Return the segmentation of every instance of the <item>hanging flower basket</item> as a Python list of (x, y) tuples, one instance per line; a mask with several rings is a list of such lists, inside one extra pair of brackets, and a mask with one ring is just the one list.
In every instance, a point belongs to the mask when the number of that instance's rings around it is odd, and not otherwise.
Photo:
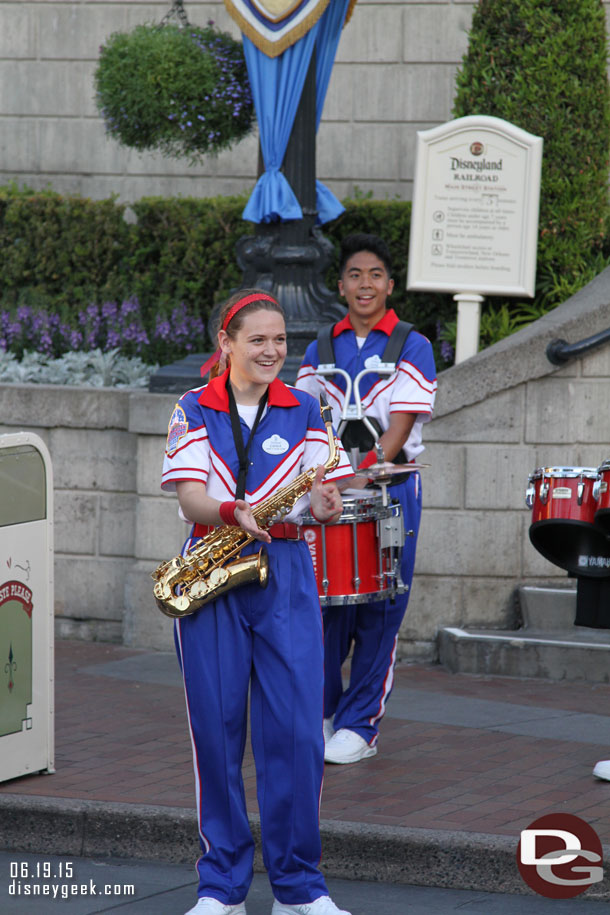
[(206, 27), (163, 25), (140, 25), (129, 33), (114, 33), (100, 49), (100, 57), (95, 74), (96, 101), (108, 133), (124, 145), (140, 150), (157, 150), (170, 157), (186, 157), (195, 163), (206, 154), (219, 152), (243, 138), (253, 128), (254, 110), (242, 45), (226, 33), (218, 31), (210, 22)]

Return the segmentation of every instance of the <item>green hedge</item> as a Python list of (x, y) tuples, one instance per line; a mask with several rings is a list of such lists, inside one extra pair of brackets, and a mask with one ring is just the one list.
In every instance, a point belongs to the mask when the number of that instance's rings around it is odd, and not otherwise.
[(21, 294), (45, 301), (56, 301), (59, 305), (85, 302), (119, 295), (122, 289), (121, 276), (124, 253), (130, 242), (130, 228), (124, 220), (124, 208), (113, 199), (94, 201), (79, 197), (64, 197), (49, 191), (35, 193), (27, 190), (19, 192), (14, 187), (0, 188), (0, 287), (5, 302), (16, 301)]
[[(191, 313), (199, 313), (206, 321), (213, 306), (241, 282), (241, 274), (235, 259), (235, 244), (241, 236), (254, 232), (254, 226), (240, 218), (248, 196), (208, 198), (145, 198), (132, 205), (135, 221), (125, 221), (126, 207), (112, 199), (99, 201), (11, 187), (0, 189), (0, 286), (3, 290), (1, 303), (4, 308), (24, 304), (54, 307), (65, 317), (91, 302), (116, 301), (137, 296), (142, 312), (151, 323), (160, 312), (168, 314), (174, 305), (183, 301)], [(408, 202), (361, 199), (345, 201), (346, 211), (335, 223), (324, 227), (324, 233), (338, 249), (342, 236), (352, 232), (374, 232), (385, 238), (393, 256), (396, 286), (392, 302), (401, 316), (412, 321), (433, 340), (437, 337), (437, 323), (452, 318), (455, 309), (450, 296), (406, 293), (406, 275), (411, 206)], [(336, 289), (338, 269), (333, 264), (325, 280), (330, 289)]]
[[(208, 198), (145, 198), (132, 205), (134, 218), (126, 219), (126, 207), (113, 199), (94, 201), (79, 197), (64, 197), (52, 191), (36, 192), (11, 186), (0, 190), (0, 309), (12, 311), (21, 304), (59, 313), (63, 321), (77, 323), (78, 313), (90, 303), (119, 302), (137, 298), (144, 326), (150, 334), (161, 317), (183, 302), (189, 315), (200, 315), (206, 323), (212, 308), (242, 282), (235, 258), (235, 244), (240, 237), (254, 231), (253, 225), (240, 219), (247, 196)], [(409, 201), (380, 201), (363, 197), (345, 201), (345, 214), (322, 230), (338, 251), (341, 239), (351, 232), (373, 232), (386, 239), (393, 257), (395, 284), (392, 303), (401, 317), (414, 323), (434, 343), (439, 368), (449, 359), (444, 341), (454, 342), (456, 308), (451, 295), (406, 292), (406, 278), (411, 209)], [(549, 294), (542, 289), (534, 302), (485, 302), (480, 346), (487, 346), (542, 314), (549, 306)], [(606, 264), (605, 254), (584, 249), (577, 268), (562, 278), (552, 304), (556, 304), (594, 277)], [(155, 361), (173, 361), (182, 351), (170, 336), (153, 351)], [(550, 268), (550, 246), (539, 246), (538, 273)], [(337, 272), (336, 261), (326, 276), (327, 287), (336, 290)]]
[(131, 248), (125, 254), (123, 265), (127, 275), (129, 289), (148, 306), (184, 301), (191, 308), (198, 310), (206, 319), (214, 304), (227, 295), (241, 282), (241, 273), (235, 259), (235, 246), (240, 237), (253, 231), (252, 225), (240, 218), (248, 197), (202, 198), (145, 198), (132, 205), (138, 221), (131, 230)]

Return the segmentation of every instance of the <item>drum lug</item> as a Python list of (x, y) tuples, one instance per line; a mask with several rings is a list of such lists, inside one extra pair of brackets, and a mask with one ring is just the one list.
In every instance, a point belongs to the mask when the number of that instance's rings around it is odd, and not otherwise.
[(582, 505), (584, 495), (585, 485), (584, 480), (581, 479), (577, 486), (577, 502), (579, 506)]
[(601, 486), (602, 480), (599, 476), (595, 481), (592, 488), (592, 496), (595, 501), (599, 501), (600, 496), (601, 492)]
[(535, 495), (535, 486), (529, 485), (526, 491), (525, 500), (526, 508), (530, 509), (533, 507)]
[(542, 504), (546, 504), (548, 497), (549, 490), (549, 486), (548, 482), (544, 481), (540, 486), (539, 493), (540, 500)]

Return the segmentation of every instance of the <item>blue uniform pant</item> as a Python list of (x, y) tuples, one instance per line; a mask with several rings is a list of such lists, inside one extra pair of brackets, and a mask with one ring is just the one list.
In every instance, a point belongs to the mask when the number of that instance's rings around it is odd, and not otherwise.
[[(392, 688), (398, 633), (407, 607), (409, 591), (395, 599), (336, 607), (324, 609), (325, 674), (325, 718), (334, 718), (334, 729), (347, 728), (356, 732), (372, 746), (377, 742), (379, 722), (383, 716)], [(414, 536), (405, 538), (401, 564), (401, 574), (404, 584), (410, 588), (413, 576), (417, 537), (421, 518), (422, 500), (419, 473), (415, 472), (403, 483), (388, 489), (391, 498), (398, 498), (402, 507), (405, 530), (414, 530)], [(344, 691), (341, 670), (353, 643), (353, 650), (349, 686)]]
[[(250, 689), (251, 739), (255, 759), (264, 861), (276, 899), (287, 904), (308, 903), (329, 892), (318, 868), (320, 857), (319, 808), (323, 774), (323, 640), (320, 608), (310, 555), (305, 543), (276, 540), (267, 547), (270, 570), (268, 587), (262, 590), (256, 583), (239, 586), (175, 624), (176, 643), (183, 674), (193, 752), (202, 857), (198, 860), (199, 896), (211, 896), (228, 905), (244, 901), (252, 879), (253, 841), (249, 827), (241, 768), (247, 732), (248, 693)], [(244, 555), (261, 547), (254, 544), (244, 550)]]

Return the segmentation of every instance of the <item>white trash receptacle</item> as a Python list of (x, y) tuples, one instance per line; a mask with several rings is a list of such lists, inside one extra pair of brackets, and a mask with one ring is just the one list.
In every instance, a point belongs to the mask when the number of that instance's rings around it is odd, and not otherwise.
[(34, 433), (18, 432), (0, 436), (0, 781), (43, 771), (54, 772), (54, 702), (53, 557), (53, 482), (50, 455), (42, 439)]

